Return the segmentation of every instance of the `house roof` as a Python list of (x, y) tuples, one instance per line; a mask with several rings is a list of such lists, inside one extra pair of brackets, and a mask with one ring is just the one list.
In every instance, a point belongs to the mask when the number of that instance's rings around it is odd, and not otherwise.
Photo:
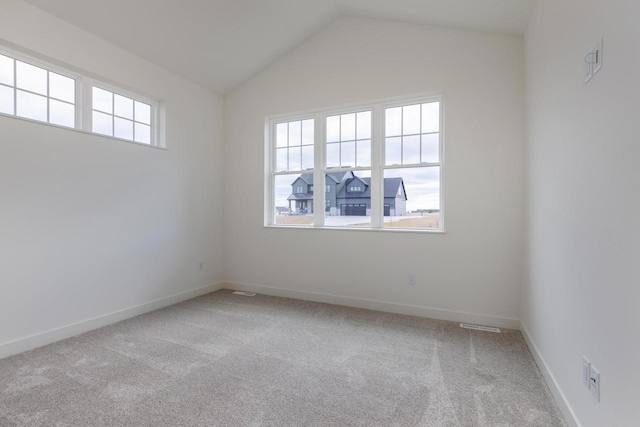
[[(354, 179), (348, 182), (345, 186), (338, 194), (339, 198), (371, 198), (371, 178), (367, 178), (355, 177)], [(384, 178), (384, 198), (392, 198), (396, 197), (400, 185), (404, 186), (403, 182), (403, 178), (397, 177), (391, 178)], [(365, 183), (366, 186), (364, 191), (360, 192), (348, 192), (346, 191), (355, 178)], [(406, 196), (406, 190), (405, 192), (405, 198)]]
[(286, 199), (289, 200), (312, 200), (313, 198), (313, 193), (293, 193)]

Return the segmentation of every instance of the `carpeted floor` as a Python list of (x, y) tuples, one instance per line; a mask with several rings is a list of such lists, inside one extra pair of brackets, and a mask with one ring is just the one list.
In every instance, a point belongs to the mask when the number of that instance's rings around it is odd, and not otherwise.
[(265, 296), (242, 297), (223, 290), (0, 361), (0, 426), (396, 426), (566, 426), (518, 330), (499, 334), (462, 329), (455, 323)]

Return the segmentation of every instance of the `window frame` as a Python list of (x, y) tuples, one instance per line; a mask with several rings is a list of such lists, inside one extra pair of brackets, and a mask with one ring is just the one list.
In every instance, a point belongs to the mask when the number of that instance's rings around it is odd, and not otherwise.
[[(426, 93), (385, 99), (339, 107), (270, 116), (265, 117), (264, 210), (264, 227), (271, 228), (343, 230), (426, 233), (446, 233), (445, 224), (445, 105), (443, 92)], [(302, 172), (289, 172), (285, 173), (276, 171), (276, 128), (278, 123), (307, 120), (311, 118), (315, 119), (314, 146), (314, 168), (303, 173), (313, 172), (315, 187), (326, 187), (325, 177), (327, 172), (358, 171), (371, 171), (371, 186), (378, 191), (371, 191), (371, 227), (325, 226), (324, 209), (314, 209), (312, 225), (275, 224), (275, 176), (283, 175), (299, 176)], [(384, 170), (389, 169), (432, 167), (439, 167), (439, 228), (384, 227)], [(435, 163), (422, 162), (408, 165), (385, 165), (385, 118), (384, 113), (386, 109), (430, 102), (439, 102), (439, 161)], [(371, 110), (371, 167), (346, 167), (326, 168), (326, 119), (331, 116), (361, 112), (367, 110)], [(325, 192), (314, 192), (314, 206), (326, 206)]]
[[(57, 65), (55, 60), (39, 59), (40, 54), (33, 53), (29, 54), (22, 52), (19, 47), (10, 47), (0, 43), (0, 53), (14, 60), (14, 114), (0, 112), (0, 117), (6, 117), (83, 133), (154, 148), (166, 149), (161, 132), (160, 113), (162, 102), (115, 84), (109, 82), (105, 79), (94, 77), (90, 73), (75, 69), (75, 67)], [(17, 87), (16, 60), (74, 80), (75, 84), (74, 112), (75, 126), (71, 127), (57, 124), (48, 121), (43, 121), (17, 115), (16, 102), (17, 91), (22, 90)], [(145, 143), (118, 137), (101, 134), (93, 131), (92, 120), (93, 103), (92, 90), (94, 86), (151, 106), (150, 119), (150, 143)], [(49, 103), (50, 99), (58, 100), (48, 95), (37, 94), (46, 98)], [(31, 94), (31, 91), (24, 91)]]

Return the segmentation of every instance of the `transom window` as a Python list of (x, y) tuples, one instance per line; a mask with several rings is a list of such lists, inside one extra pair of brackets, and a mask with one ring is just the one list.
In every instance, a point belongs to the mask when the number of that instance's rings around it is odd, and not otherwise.
[(124, 90), (97, 82), (93, 79), (78, 73), (65, 70), (0, 46), (0, 114), (8, 115), (95, 133), (107, 136), (150, 145), (159, 145), (157, 120), (158, 103)]
[[(373, 103), (344, 111), (320, 111), (283, 119), (266, 119), (270, 130), (266, 154), (269, 166), (268, 196), (265, 208), (265, 224), (282, 226), (337, 227), (384, 229), (390, 228), (436, 230), (443, 230), (442, 193), (442, 96)], [(298, 190), (300, 184), (307, 184), (311, 190), (315, 185), (324, 185), (326, 192), (301, 194)], [(273, 215), (275, 211), (288, 213), (284, 215)]]

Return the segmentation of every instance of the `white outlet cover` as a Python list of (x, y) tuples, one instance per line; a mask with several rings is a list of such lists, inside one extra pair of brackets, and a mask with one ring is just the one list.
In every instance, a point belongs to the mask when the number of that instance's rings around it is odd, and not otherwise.
[(594, 49), (594, 51), (595, 55), (593, 55), (596, 62), (591, 65), (593, 65), (593, 69), (592, 74), (595, 74), (594, 75), (599, 72), (602, 67), (603, 61), (603, 39), (600, 39), (596, 45)]

